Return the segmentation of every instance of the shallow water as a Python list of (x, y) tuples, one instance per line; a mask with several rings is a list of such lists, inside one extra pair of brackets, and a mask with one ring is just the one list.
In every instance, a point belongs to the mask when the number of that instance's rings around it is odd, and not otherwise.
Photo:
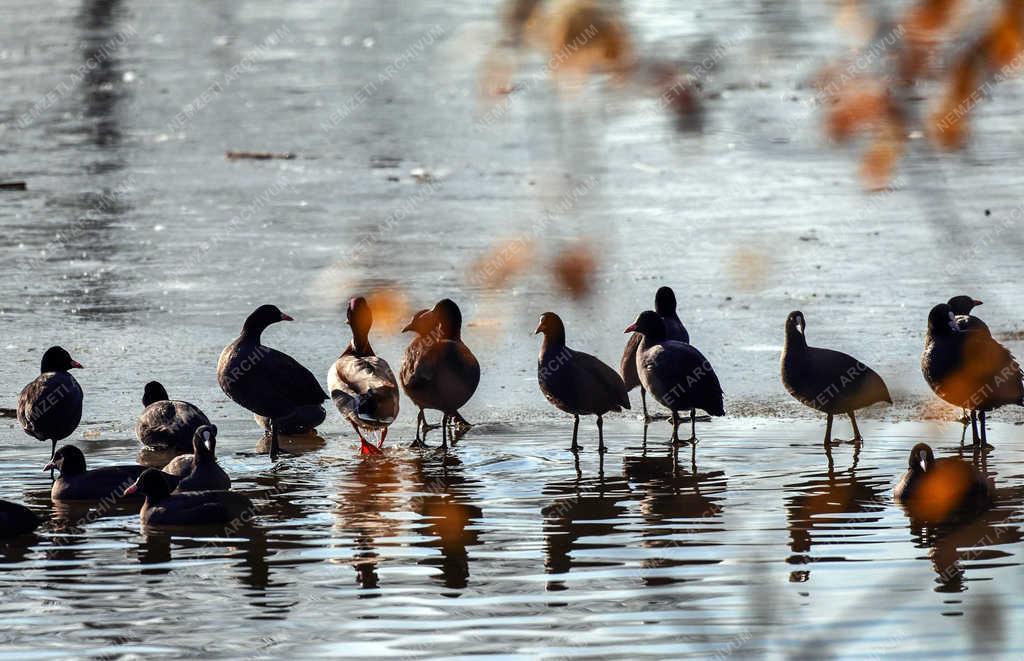
[[(989, 467), (1000, 489), (999, 505), (974, 528), (935, 536), (913, 530), (888, 495), (913, 443), (927, 439), (945, 455), (958, 447), (959, 427), (907, 420), (952, 419), (954, 412), (936, 406), (917, 368), (927, 309), (961, 291), (986, 301), (983, 317), (1020, 353), (1021, 264), (1021, 84), (1008, 81), (979, 108), (969, 150), (941, 157), (914, 141), (891, 192), (867, 196), (856, 181), (856, 151), (825, 146), (807, 81), (847, 43), (828, 4), (632, 2), (626, 9), (641, 48), (676, 58), (709, 34), (733, 44), (706, 81), (706, 129), (678, 135), (650, 99), (598, 84), (568, 93), (551, 86), (538, 55), (524, 62), (506, 113), (492, 123), (477, 96), (479, 66), (496, 37), (495, 6), (474, 2), (156, 2), (7, 0), (0, 8), (0, 180), (27, 180), (28, 191), (0, 191), (0, 331), (0, 406), (11, 407), (46, 347), (59, 342), (87, 367), (76, 374), (86, 392), (85, 418), (73, 438), (95, 466), (134, 460), (132, 430), (144, 382), (159, 378), (173, 396), (198, 403), (221, 428), (219, 450), (238, 487), (262, 503), (254, 525), (230, 539), (140, 534), (134, 514), (122, 511), (67, 529), (83, 513), (63, 512), (30, 540), (3, 548), (0, 655), (14, 659), (109, 654), (243, 656), (520, 654), (524, 656), (799, 656), (937, 653), (1019, 655), (1021, 457), (1019, 410), (995, 413)], [(348, 338), (340, 312), (348, 296), (387, 286), (398, 290), (403, 314), (450, 294), (464, 307), (467, 339), (484, 365), (481, 388), (464, 413), (478, 424), (447, 460), (396, 450), (383, 459), (363, 461), (336, 414), (320, 430), (326, 442), (274, 466), (251, 452), (260, 437), (250, 417), (225, 398), (215, 383), (215, 359), (256, 304), (274, 301), (299, 321), (271, 328), (264, 337), (322, 375)], [(542, 310), (557, 310), (567, 322), (570, 344), (616, 363), (628, 325), (661, 283), (674, 285), (690, 335), (720, 373), (730, 417), (704, 426), (695, 468), (684, 450), (675, 469), (664, 444), (665, 423), (653, 426), (646, 459), (635, 419), (612, 418), (602, 474), (590, 441), (577, 470), (567, 452), (569, 425), (536, 390), (534, 324)], [(820, 445), (821, 421), (789, 399), (777, 378), (783, 321), (792, 308), (806, 313), (811, 342), (850, 351), (883, 374), (897, 405), (864, 412), (864, 448), (839, 447), (831, 476)], [(0, 421), (0, 495), (50, 513), (44, 449), (6, 419)], [(467, 276), (498, 242), (520, 236), (582, 184), (587, 191), (540, 235), (535, 264), (499, 288), (484, 288)], [(577, 236), (588, 236), (598, 263), (591, 297), (575, 301), (554, 289), (546, 264)], [(394, 325), (377, 325), (375, 349), (396, 364), (405, 340)], [(295, 160), (228, 161), (232, 149), (296, 153)], [(418, 42), (423, 51), (383, 83), (379, 75)], [(409, 440), (410, 407), (406, 400), (393, 440)]]
[[(1020, 614), (1024, 455), (1008, 441), (1020, 428), (994, 425), (987, 468), (998, 488), (998, 505), (975, 522), (953, 531), (915, 528), (890, 496), (894, 481), (905, 466), (907, 447), (924, 437), (947, 455), (958, 448), (959, 426), (864, 423), (867, 440), (858, 452), (848, 444), (832, 450), (832, 470), (820, 445), (821, 425), (758, 419), (719, 421), (699, 426), (700, 444), (670, 456), (665, 422), (651, 424), (645, 450), (639, 422), (619, 418), (607, 423), (609, 452), (599, 464), (592, 425), (584, 426), (579, 464), (564, 450), (571, 424), (482, 424), (463, 437), (448, 457), (393, 448), (380, 458), (359, 458), (350, 439), (334, 438), (321, 448), (288, 458), (270, 469), (266, 456), (249, 455), (256, 435), (248, 425), (226, 424), (217, 448), (237, 487), (258, 501), (255, 521), (226, 538), (211, 533), (142, 532), (133, 513), (54, 512), (49, 525), (33, 538), (4, 546), (0, 571), (5, 658), (144, 653), (230, 657), (520, 654), (525, 657), (649, 656), (698, 657), (735, 652), (742, 658), (928, 656), (998, 651), (1006, 657), (1022, 654), (1024, 639), (1014, 623)], [(19, 440), (1, 449), (3, 497), (22, 499), (41, 512), (50, 512), (41, 446)], [(83, 443), (91, 465), (122, 461), (135, 450), (128, 440), (99, 439)], [(90, 523), (67, 527), (85, 515)]]

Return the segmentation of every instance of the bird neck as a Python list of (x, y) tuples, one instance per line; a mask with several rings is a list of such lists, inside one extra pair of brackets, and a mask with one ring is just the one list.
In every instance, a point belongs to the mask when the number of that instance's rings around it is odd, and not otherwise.
[(353, 327), (352, 332), (352, 339), (349, 344), (348, 349), (349, 353), (362, 357), (370, 356), (374, 355), (372, 347), (368, 339), (368, 329)]
[(563, 350), (566, 344), (564, 331), (560, 332), (555, 329), (544, 334), (541, 350), (541, 354), (545, 355)]
[(784, 350), (802, 350), (808, 347), (805, 336), (794, 327), (789, 327), (786, 332), (785, 345)]
[(247, 319), (243, 326), (240, 339), (247, 342), (260, 343), (262, 333), (266, 328), (266, 324), (251, 319)]

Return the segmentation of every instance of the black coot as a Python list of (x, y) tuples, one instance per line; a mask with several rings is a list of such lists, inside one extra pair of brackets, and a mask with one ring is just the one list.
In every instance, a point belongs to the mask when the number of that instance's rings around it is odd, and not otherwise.
[(403, 388), (413, 401), (422, 408), (436, 409), (442, 411), (442, 447), (447, 448), (449, 422), (466, 423), (457, 410), (466, 404), (475, 392), (480, 380), (480, 367), (476, 358), (461, 338), (462, 315), (457, 305), (449, 299), (443, 299), (436, 304), (428, 315), (436, 322), (436, 341), (425, 340), (409, 363), (403, 363), (401, 374)]
[(82, 412), (83, 392), (77, 381), (68, 371), (74, 368), (82, 368), (81, 364), (71, 358), (70, 354), (59, 345), (48, 349), (42, 357), (39, 376), (25, 386), (19, 395), (17, 406), (17, 418), (25, 433), (42, 441), (51, 440), (51, 460), (56, 450), (56, 443), (71, 435), (80, 423)]
[(894, 499), (904, 505), (912, 517), (933, 524), (941, 523), (966, 515), (974, 514), (990, 505), (993, 501), (994, 491), (993, 484), (971, 464), (959, 458), (951, 457), (935, 459), (932, 449), (926, 443), (917, 443), (910, 452), (907, 471), (901, 478), (894, 489)]
[(183, 455), (177, 457), (164, 467), (163, 471), (180, 479), (178, 491), (222, 490), (231, 489), (231, 479), (218, 463), (216, 457), (216, 442), (217, 428), (213, 425), (205, 425), (196, 430), (193, 436), (193, 454)]
[(785, 328), (785, 342), (781, 358), (781, 379), (787, 391), (797, 400), (809, 407), (828, 414), (824, 442), (831, 443), (831, 434), (834, 414), (847, 414), (850, 418), (854, 434), (854, 442), (860, 442), (862, 438), (855, 417), (855, 411), (878, 402), (893, 403), (884, 381), (876, 372), (852, 356), (838, 351), (808, 346), (805, 335), (806, 323), (804, 315), (797, 310), (788, 315)]
[(696, 442), (695, 425), (696, 409), (701, 409), (714, 416), (724, 416), (723, 392), (719, 380), (710, 363), (699, 350), (687, 343), (668, 339), (664, 322), (658, 313), (649, 310), (641, 313), (636, 320), (625, 332), (639, 332), (643, 337), (637, 352), (637, 368), (641, 384), (661, 404), (672, 411), (673, 430), (672, 439), (676, 444), (681, 442), (678, 436), (679, 410), (689, 410), (691, 415), (691, 442)]
[(932, 389), (940, 398), (954, 406), (971, 411), (972, 423), (980, 422), (980, 435), (977, 424), (972, 424), (974, 444), (988, 444), (985, 423), (986, 412), (1009, 404), (1024, 405), (1024, 380), (1019, 364), (1008, 349), (995, 340), (986, 332), (961, 331), (962, 319), (956, 316), (948, 304), (938, 304), (930, 310), (924, 349), (921, 360), (922, 373)]
[[(336, 407), (350, 423), (360, 439), (362, 454), (379, 454), (389, 427), (397, 417), (399, 410), (399, 393), (397, 381), (388, 363), (374, 353), (367, 336), (372, 325), (372, 311), (364, 298), (358, 297), (350, 300), (347, 310), (347, 323), (351, 327), (353, 337), (341, 355), (328, 371), (327, 380), (328, 390)], [(380, 432), (380, 440), (376, 446), (369, 444), (363, 434), (362, 429)]]
[(145, 446), (156, 449), (172, 449), (176, 451), (188, 451), (192, 446), (192, 438), (199, 427), (211, 424), (208, 418), (197, 406), (184, 401), (170, 400), (166, 389), (158, 381), (152, 381), (146, 384), (142, 401), (145, 408), (138, 418), (135, 428), (136, 437)]
[(288, 423), (290, 419), (298, 418), (307, 419), (311, 415), (318, 415), (322, 421), (326, 414), (321, 403), (329, 398), (313, 374), (289, 355), (261, 344), (261, 334), (270, 324), (293, 319), (272, 305), (262, 305), (246, 319), (239, 337), (224, 349), (218, 362), (217, 375), (218, 383), (225, 394), (235, 402), (254, 413), (270, 419), (271, 446), (270, 451), (271, 458), (275, 459), (279, 453), (279, 425)]
[[(674, 292), (670, 287), (664, 286), (657, 290), (655, 298), (655, 309), (665, 324), (667, 339), (689, 343), (690, 339), (687, 330), (679, 318), (676, 311), (677, 304)], [(639, 385), (645, 423), (650, 422), (646, 404), (646, 391), (640, 383), (636, 365), (636, 355), (642, 336), (638, 333), (633, 333), (627, 341), (620, 363), (620, 372), (628, 392)]]
[(40, 518), (30, 509), (20, 504), (0, 499), (0, 538), (6, 538), (26, 534), (36, 529), (41, 523)]
[(145, 501), (140, 512), (140, 520), (143, 525), (160, 526), (179, 526), (224, 524), (232, 522), (247, 523), (246, 515), (251, 518), (255, 512), (254, 506), (250, 499), (239, 493), (223, 490), (177, 492), (172, 494), (158, 470), (148, 469), (126, 491), (126, 495), (144, 494)]
[(983, 304), (983, 302), (966, 295), (960, 295), (950, 298), (947, 304), (956, 317), (960, 330), (981, 332), (988, 335), (991, 335), (989, 328), (985, 322), (971, 313), (974, 308)]
[(571, 349), (566, 345), (565, 328), (559, 315), (546, 311), (540, 318), (535, 334), (543, 333), (544, 337), (538, 360), (538, 380), (541, 391), (550, 403), (560, 410), (575, 415), (571, 451), (578, 451), (577, 435), (580, 415), (596, 415), (599, 434), (599, 452), (605, 452), (603, 437), (603, 415), (611, 411), (619, 411), (630, 408), (629, 399), (624, 383), (615, 370), (592, 355)]
[[(57, 469), (60, 475), (51, 488), (51, 499), (56, 500), (115, 500), (124, 497), (126, 489), (148, 468), (140, 465), (117, 465), (88, 470), (84, 454), (75, 445), (65, 445), (58, 450), (43, 470)], [(155, 471), (173, 488), (177, 486), (178, 478), (159, 471)]]

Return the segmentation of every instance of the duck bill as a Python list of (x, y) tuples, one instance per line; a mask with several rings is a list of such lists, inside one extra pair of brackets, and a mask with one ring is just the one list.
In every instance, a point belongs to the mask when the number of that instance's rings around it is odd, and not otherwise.
[(78, 368), (80, 369), (85, 367), (82, 364), (75, 360), (71, 360), (71, 368)]
[(634, 323), (627, 327), (624, 331), (624, 333), (631, 333), (636, 332), (636, 324)]
[(284, 321), (294, 321), (294, 318), (287, 314), (283, 313), (281, 315), (281, 320)]
[(139, 489), (139, 484), (140, 483), (136, 482), (131, 485), (124, 490), (123, 495), (125, 496), (129, 496), (137, 494)]
[(983, 301), (977, 300), (972, 300), (972, 303), (974, 307), (983, 305)]
[(412, 325), (411, 323), (403, 327), (401, 331), (402, 333), (409, 332), (413, 330)]
[(538, 324), (538, 325), (534, 331), (533, 334), (534, 335), (540, 334), (542, 331), (542, 324)]
[(58, 468), (54, 461), (50, 461), (42, 468), (43, 472), (54, 470)]

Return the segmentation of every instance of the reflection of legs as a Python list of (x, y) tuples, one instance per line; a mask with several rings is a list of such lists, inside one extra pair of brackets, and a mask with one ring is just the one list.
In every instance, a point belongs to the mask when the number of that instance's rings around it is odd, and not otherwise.
[(574, 418), (574, 422), (572, 439), (572, 443), (570, 449), (574, 453), (579, 451), (580, 447), (577, 442), (577, 438), (579, 422), (579, 416), (575, 414)]
[(827, 448), (831, 443), (831, 439), (833, 419), (833, 414), (828, 412), (827, 416), (826, 431), (825, 430), (824, 444)]
[(607, 451), (604, 445), (603, 436), (603, 419), (601, 415), (597, 415), (597, 426), (599, 434), (599, 454), (607, 452)]
[(442, 430), (442, 443), (441, 447), (444, 451), (448, 449), (448, 432), (449, 422), (450, 416), (445, 413), (442, 416), (442, 420), (441, 424)]
[(973, 410), (971, 412), (972, 440), (974, 445), (978, 445), (980, 442), (978, 431), (977, 411)]
[(863, 440), (858, 428), (855, 417), (855, 413), (851, 410), (848, 415), (849, 415), (853, 429), (854, 435), (853, 442), (858, 443)]
[(982, 445), (987, 445), (986, 416), (986, 412), (984, 410), (979, 412), (979, 428), (981, 440)]
[(696, 409), (691, 409), (690, 415), (691, 419), (691, 433), (690, 442), (695, 444), (697, 440), (695, 430)]

